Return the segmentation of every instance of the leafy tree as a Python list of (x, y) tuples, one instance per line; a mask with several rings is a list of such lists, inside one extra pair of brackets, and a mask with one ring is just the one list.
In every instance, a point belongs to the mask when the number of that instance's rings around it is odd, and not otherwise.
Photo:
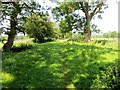
[(60, 20), (59, 25), (60, 30), (63, 36), (63, 37), (67, 34), (71, 32), (72, 32), (73, 29), (80, 30), (81, 29), (80, 25), (81, 27), (82, 23), (78, 21), (80, 21), (79, 15), (78, 15), (74, 13), (70, 15), (66, 15), (65, 18), (66, 19)]
[(118, 37), (118, 33), (116, 31), (112, 31), (111, 33), (110, 31), (110, 37), (113, 38), (117, 38)]
[(91, 31), (93, 32), (100, 33), (101, 30), (97, 28), (97, 25), (93, 24), (91, 26)]
[(16, 36), (17, 32), (25, 32), (21, 29), (23, 29), (21, 25), (23, 18), (25, 21), (26, 17), (27, 16), (31, 14), (31, 12), (40, 12), (41, 10), (41, 5), (37, 4), (34, 0), (30, 1), (29, 0), (25, 0), (25, 2), (12, 2), (14, 1), (10, 2), (12, 1), (6, 2), (2, 2), (2, 5), (0, 7), (0, 11), (3, 13), (0, 15), (1, 19), (0, 17), (1, 20), (0, 21), (6, 20), (10, 21), (10, 23), (9, 27), (6, 28), (7, 27), (3, 27), (7, 29), (6, 30), (5, 33), (6, 34), (8, 35), (8, 39), (6, 43), (4, 44), (3, 49), (5, 51), (9, 51), (11, 48), (13, 44), (15, 36)]
[[(107, 5), (105, 4), (106, 0), (101, 0), (103, 1), (98, 2), (98, 0), (91, 0), (91, 1), (89, 0), (85, 1), (85, 0), (82, 2), (76, 2), (73, 0), (68, 1), (70, 0), (63, 0), (65, 1), (61, 3), (59, 2), (58, 1), (58, 5), (57, 7), (53, 9), (53, 14), (57, 17), (54, 17), (58, 20), (61, 20), (66, 18), (67, 15), (70, 15), (76, 12), (77, 11), (79, 11), (78, 15), (80, 16), (78, 20), (75, 20), (73, 21), (82, 22), (78, 24), (80, 26), (77, 26), (84, 29), (85, 42), (86, 41), (87, 41), (91, 39), (91, 20), (95, 17), (93, 16), (98, 15), (98, 18), (101, 18), (101, 13), (105, 13), (104, 12), (103, 10), (107, 8)], [(81, 14), (84, 13), (84, 15)]]
[(103, 33), (103, 37), (105, 38), (109, 38), (109, 36), (110, 38), (109, 33), (105, 32), (107, 33)]
[(24, 24), (25, 31), (30, 37), (34, 37), (35, 38), (35, 42), (44, 42), (45, 40), (45, 38), (52, 37), (53, 33), (53, 23), (48, 21), (48, 19), (46, 15), (42, 14), (41, 15), (34, 13), (32, 13), (32, 15), (28, 17), (27, 16), (27, 20)]
[[(71, 27), (69, 27), (70, 25), (71, 24), (67, 24), (66, 20), (61, 20), (59, 24), (60, 28), (60, 31), (62, 35), (62, 38), (64, 38), (66, 34), (70, 32), (71, 31)], [(69, 28), (67, 28), (68, 26)]]
[(109, 32), (111, 31), (104, 33), (103, 36), (105, 38), (117, 38), (119, 34), (115, 31), (113, 31)]
[(62, 34), (59, 28), (58, 27), (54, 27), (54, 38), (56, 39), (60, 39), (62, 35)]
[[(16, 33), (17, 19), (18, 13), (20, 13), (21, 12), (20, 5), (19, 3), (12, 2), (12, 5), (4, 5), (3, 7), (3, 11), (2, 9), (3, 13), (3, 18), (2, 16), (3, 19), (6, 18), (7, 15), (11, 16), (10, 17), (10, 27), (11, 27), (9, 31), (6, 32), (7, 36), (8, 34), (8, 39), (7, 43), (4, 44), (3, 49), (5, 51), (9, 51), (13, 44), (13, 43)], [(11, 8), (8, 12), (8, 7)], [(13, 6), (13, 7), (12, 8), (12, 6)]]

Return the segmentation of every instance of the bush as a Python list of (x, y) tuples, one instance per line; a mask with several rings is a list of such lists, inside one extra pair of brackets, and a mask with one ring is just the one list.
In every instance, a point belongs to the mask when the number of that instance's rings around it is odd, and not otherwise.
[(32, 45), (28, 44), (22, 44), (19, 46), (13, 46), (11, 49), (11, 51), (16, 52), (20, 52), (24, 51), (28, 49), (31, 49), (32, 47)]
[(115, 88), (113, 89), (118, 90), (120, 87), (120, 73), (118, 67), (118, 62), (115, 62), (114, 66), (113, 64), (108, 67), (105, 71), (101, 71), (101, 75), (100, 76), (96, 76), (98, 77), (94, 80), (92, 87), (93, 88)]
[(44, 39), (47, 37), (52, 37), (54, 33), (53, 30), (54, 32), (54, 27), (53, 29), (54, 23), (48, 21), (48, 17), (45, 15), (41, 15), (41, 16), (38, 14), (34, 14), (36, 13), (32, 14), (33, 15), (28, 17), (26, 22), (25, 22), (23, 26), (24, 26), (26, 32), (29, 36), (30, 37), (36, 38), (35, 39), (34, 43), (35, 42), (41, 43), (46, 41)]
[(95, 43), (100, 43), (101, 45), (105, 45), (107, 41), (108, 43), (108, 40), (107, 40), (96, 40)]
[(26, 38), (25, 36), (17, 36), (16, 35), (15, 40), (22, 40)]
[(45, 38), (45, 42), (50, 42), (56, 40), (54, 38), (48, 37), (49, 38)]
[(56, 40), (54, 38), (48, 37), (49, 38), (44, 38), (44, 40), (42, 41), (38, 41), (37, 39), (33, 39), (33, 42), (36, 43), (41, 43), (50, 42)]
[(76, 33), (71, 36), (73, 37), (67, 40), (70, 41), (74, 41), (79, 42), (84, 40), (84, 37), (81, 33), (77, 34)]

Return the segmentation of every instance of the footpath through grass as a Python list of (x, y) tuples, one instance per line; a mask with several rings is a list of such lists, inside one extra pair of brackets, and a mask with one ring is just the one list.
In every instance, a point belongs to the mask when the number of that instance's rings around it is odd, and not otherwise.
[(93, 81), (96, 79), (102, 74), (102, 71), (106, 70), (107, 67), (115, 62), (116, 59), (118, 59), (118, 53), (115, 49), (111, 48), (104, 47), (91, 45), (75, 43), (73, 42), (62, 42), (58, 41), (60, 42), (53, 42), (38, 44), (31, 44), (33, 45), (32, 49), (29, 49), (25, 51), (16, 53), (14, 52), (3, 52), (2, 58), (2, 81), (3, 87), (14, 88), (64, 88), (94, 88), (97, 84)]

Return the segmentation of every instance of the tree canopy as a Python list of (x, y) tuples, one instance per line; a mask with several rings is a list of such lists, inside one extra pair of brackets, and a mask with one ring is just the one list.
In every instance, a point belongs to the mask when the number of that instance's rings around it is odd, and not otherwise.
[[(91, 20), (94, 19), (95, 14), (96, 15), (98, 15), (98, 18), (101, 18), (101, 13), (104, 13), (104, 9), (106, 9), (108, 7), (106, 3), (106, 0), (105, 0), (98, 2), (98, 0), (94, 0), (90, 1), (91, 0), (85, 0), (80, 2), (72, 1), (74, 0), (68, 1), (70, 0), (64, 0), (64, 2), (57, 2), (58, 6), (55, 8), (54, 8), (52, 12), (53, 12), (53, 14), (58, 21), (62, 20), (62, 22), (68, 18), (71, 18), (67, 16), (71, 15), (72, 15), (72, 16), (77, 18), (78, 19), (68, 20), (66, 24), (63, 25), (67, 26), (67, 23), (71, 23), (73, 25), (71, 26), (76, 26), (78, 28), (83, 28), (84, 32), (85, 40), (86, 41), (90, 40), (91, 36), (91, 29), (92, 27)], [(71, 28), (71, 31), (73, 28), (75, 27)]]
[(41, 15), (40, 15), (36, 13), (32, 13), (32, 15), (27, 17), (27, 21), (23, 24), (25, 31), (30, 37), (34, 37), (36, 42), (44, 42), (45, 40), (45, 38), (52, 37), (53, 33), (54, 35), (53, 28), (53, 23), (49, 21), (47, 16), (43, 14)]
[[(1, 21), (8, 21), (11, 23), (7, 26), (9, 27), (1, 27), (6, 29), (3, 29), (5, 33), (6, 34), (8, 35), (8, 39), (6, 43), (4, 44), (3, 49), (5, 51), (9, 51), (11, 48), (13, 44), (14, 40), (15, 37), (18, 32), (23, 32), (24, 34), (24, 28), (22, 26), (23, 20), (25, 21), (27, 16), (31, 15), (33, 12), (40, 13), (38, 12), (42, 13), (40, 12), (46, 13), (42, 10), (43, 8), (45, 12), (45, 8), (41, 7), (41, 5), (33, 0), (31, 1), (27, 0), (24, 2), (19, 1), (21, 2), (2, 2), (2, 5), (0, 6), (0, 10), (2, 13), (0, 17), (1, 17), (0, 20)], [(2, 22), (1, 23), (2, 25)]]

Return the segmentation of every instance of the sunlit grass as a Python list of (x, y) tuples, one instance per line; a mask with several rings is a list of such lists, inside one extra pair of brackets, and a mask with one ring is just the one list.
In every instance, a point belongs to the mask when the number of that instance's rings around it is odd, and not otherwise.
[(3, 72), (2, 72), (0, 76), (2, 77), (2, 83), (4, 83), (8, 82), (6, 83), (14, 81), (15, 77), (14, 79), (14, 76), (9, 73)]
[(19, 52), (18, 53), (12, 52), (3, 52), (3, 72), (1, 72), (6, 74), (7, 75), (3, 77), (3, 87), (15, 87), (19, 88), (23, 87), (30, 88), (41, 88), (39, 87), (52, 88), (90, 88), (91, 86), (95, 86), (95, 82), (94, 84), (93, 82), (97, 77), (101, 75), (101, 71), (105, 70), (110, 64), (114, 63), (117, 58), (118, 54), (117, 49), (111, 46), (107, 45), (107, 44), (103, 46), (100, 44), (96, 44), (92, 42), (86, 43), (73, 42), (71, 41), (69, 42), (65, 40), (64, 41), (60, 40), (58, 41), (43, 43), (40, 44), (36, 43), (37, 44), (32, 43), (33, 47), (32, 48), (25, 51)]

